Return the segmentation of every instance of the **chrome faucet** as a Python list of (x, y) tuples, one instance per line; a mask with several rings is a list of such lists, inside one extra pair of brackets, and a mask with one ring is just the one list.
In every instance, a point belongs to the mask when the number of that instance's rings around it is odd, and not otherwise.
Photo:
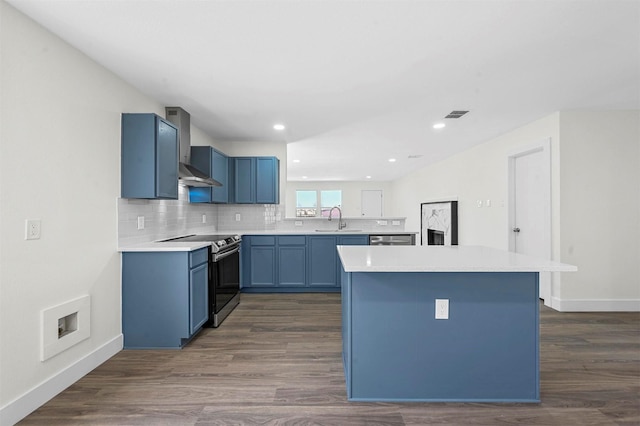
[(340, 208), (341, 207), (335, 206), (330, 209), (329, 217), (328, 220), (331, 221), (332, 219), (332, 213), (334, 209), (337, 209), (339, 213), (339, 217), (338, 230), (340, 230), (346, 227), (346, 222), (345, 224), (342, 220), (342, 212)]

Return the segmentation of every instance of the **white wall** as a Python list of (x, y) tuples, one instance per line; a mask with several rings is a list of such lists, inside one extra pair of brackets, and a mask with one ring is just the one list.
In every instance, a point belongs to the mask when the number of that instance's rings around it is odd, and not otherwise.
[[(154, 112), (164, 116), (164, 106), (148, 98), (4, 2), (0, 1), (1, 54), (0, 77), (0, 352), (0, 424), (11, 424), (45, 401), (84, 371), (88, 371), (121, 348), (120, 256), (117, 250), (117, 201), (120, 191), (120, 121), (122, 112)], [(90, 337), (44, 362), (40, 361), (41, 341), (41, 310), (83, 296), (91, 296)], [(42, 223), (42, 239), (24, 241), (25, 219), (40, 219)]]
[(565, 262), (577, 265), (580, 270), (574, 274), (563, 274), (560, 298), (566, 309), (574, 310), (574, 306), (588, 306), (592, 310), (612, 309), (616, 306), (628, 306), (628, 309), (640, 309), (640, 111), (615, 111), (603, 112), (569, 111), (560, 113), (561, 197), (561, 257)]
[[(459, 203), (459, 245), (481, 245), (508, 249), (507, 155), (517, 149), (544, 139), (551, 138), (552, 225), (552, 259), (578, 265), (579, 272), (555, 274), (551, 306), (563, 311), (598, 310), (640, 310), (640, 200), (640, 120), (638, 111), (622, 111), (600, 112), (571, 111), (553, 114), (395, 181), (391, 187), (393, 215), (407, 216), (407, 229), (420, 229), (420, 202), (456, 197)], [(477, 208), (477, 200), (492, 199), (492, 207)], [(593, 232), (601, 226), (607, 226), (607, 235)]]
[[(390, 182), (346, 181), (339, 182), (315, 181), (291, 181), (287, 182), (286, 197), (286, 217), (295, 217), (296, 213), (296, 190), (342, 190), (342, 206), (343, 216), (348, 217), (361, 217), (361, 190), (383, 190), (383, 215), (388, 217), (391, 210), (390, 202), (391, 198), (389, 195), (391, 184)], [(407, 228), (413, 230), (417, 230), (420, 228)]]
[[(507, 156), (515, 149), (545, 139), (552, 138), (552, 147), (558, 141), (558, 114), (554, 114), (522, 127), (502, 136), (415, 172), (393, 182), (391, 187), (392, 215), (407, 217), (406, 228), (420, 230), (420, 205), (425, 202), (452, 199), (458, 199), (458, 225), (460, 245), (483, 245), (507, 250), (508, 246), (507, 173)], [(491, 199), (491, 207), (477, 207), (477, 200), (485, 201)]]

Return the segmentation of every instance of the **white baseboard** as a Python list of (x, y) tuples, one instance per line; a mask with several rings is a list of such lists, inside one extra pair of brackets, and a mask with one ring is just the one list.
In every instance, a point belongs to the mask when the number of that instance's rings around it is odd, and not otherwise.
[(122, 333), (100, 347), (34, 388), (9, 403), (0, 409), (0, 426), (6, 426), (13, 425), (41, 406), (68, 387), (123, 349), (123, 336)]
[(640, 312), (640, 299), (625, 299), (621, 300), (611, 299), (578, 299), (570, 300), (553, 297), (551, 300), (551, 307), (556, 310), (562, 312)]

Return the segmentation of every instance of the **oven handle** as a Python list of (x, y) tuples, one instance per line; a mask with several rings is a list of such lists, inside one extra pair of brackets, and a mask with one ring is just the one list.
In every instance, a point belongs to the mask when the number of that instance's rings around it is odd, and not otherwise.
[(216, 262), (226, 257), (236, 253), (239, 252), (240, 248), (239, 246), (231, 250), (221, 253), (217, 253), (213, 255), (213, 261)]

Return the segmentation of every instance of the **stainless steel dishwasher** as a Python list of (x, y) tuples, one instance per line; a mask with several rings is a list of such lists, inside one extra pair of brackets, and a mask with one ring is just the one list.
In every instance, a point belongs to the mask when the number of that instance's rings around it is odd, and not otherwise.
[(384, 235), (369, 235), (369, 245), (415, 245), (415, 234), (388, 234)]

